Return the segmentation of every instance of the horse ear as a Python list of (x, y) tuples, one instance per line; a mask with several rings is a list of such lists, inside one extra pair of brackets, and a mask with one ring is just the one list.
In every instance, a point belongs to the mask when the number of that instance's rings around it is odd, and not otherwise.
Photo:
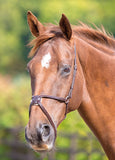
[(41, 33), (42, 35), (42, 33), (45, 29), (45, 27), (40, 23), (36, 17), (36, 16), (33, 15), (31, 11), (28, 11), (27, 15), (27, 19), (30, 30), (32, 34), (36, 37), (38, 37)]
[(66, 16), (65, 16), (63, 13), (59, 23), (61, 29), (65, 37), (69, 40), (70, 40), (72, 35), (72, 31), (70, 23)]

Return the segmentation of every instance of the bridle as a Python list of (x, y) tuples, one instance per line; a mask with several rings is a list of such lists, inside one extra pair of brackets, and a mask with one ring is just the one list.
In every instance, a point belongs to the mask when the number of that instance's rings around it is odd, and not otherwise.
[(32, 98), (29, 109), (29, 116), (30, 118), (31, 110), (31, 109), (33, 105), (37, 105), (39, 108), (40, 106), (40, 108), (47, 118), (52, 126), (54, 130), (55, 137), (55, 139), (57, 134), (55, 125), (51, 117), (47, 111), (42, 104), (41, 101), (42, 98), (52, 99), (60, 102), (61, 103), (65, 103), (66, 105), (65, 117), (66, 117), (68, 105), (70, 98), (71, 100), (72, 94), (72, 93), (75, 81), (76, 73), (77, 69), (76, 54), (76, 46), (74, 43), (74, 51), (75, 55), (74, 62), (74, 66), (73, 77), (69, 92), (67, 96), (65, 97), (67, 98), (53, 96), (47, 95), (36, 95), (32, 96)]

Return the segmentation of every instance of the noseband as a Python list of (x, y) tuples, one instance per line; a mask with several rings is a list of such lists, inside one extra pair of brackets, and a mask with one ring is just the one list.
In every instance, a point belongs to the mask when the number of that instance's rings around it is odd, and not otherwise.
[(47, 118), (52, 126), (54, 130), (55, 137), (55, 139), (57, 134), (55, 125), (51, 117), (47, 111), (42, 104), (41, 101), (42, 98), (52, 99), (60, 102), (61, 103), (65, 103), (66, 105), (65, 117), (66, 117), (68, 105), (70, 98), (71, 100), (72, 95), (72, 91), (74, 86), (76, 73), (77, 69), (76, 54), (76, 46), (74, 43), (74, 51), (75, 55), (74, 62), (74, 66), (73, 77), (69, 92), (67, 96), (65, 97), (67, 98), (53, 96), (47, 95), (38, 95), (32, 96), (32, 98), (29, 109), (29, 116), (30, 118), (31, 110), (31, 109), (33, 105), (37, 105), (39, 108), (40, 106), (40, 108)]

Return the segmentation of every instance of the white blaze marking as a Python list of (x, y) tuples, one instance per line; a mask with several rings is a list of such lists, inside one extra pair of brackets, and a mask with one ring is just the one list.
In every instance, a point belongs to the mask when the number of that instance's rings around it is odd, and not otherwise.
[(43, 67), (48, 68), (49, 66), (49, 64), (51, 60), (51, 55), (49, 51), (46, 55), (44, 55), (41, 61), (42, 68)]

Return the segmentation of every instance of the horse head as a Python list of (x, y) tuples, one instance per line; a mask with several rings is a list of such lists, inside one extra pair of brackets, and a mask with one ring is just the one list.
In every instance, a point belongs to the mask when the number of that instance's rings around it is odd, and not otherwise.
[[(77, 56), (75, 56), (76, 49), (76, 45), (74, 42), (74, 35), (71, 26), (67, 17), (63, 14), (59, 22), (59, 26), (51, 25), (45, 26), (39, 22), (35, 16), (29, 11), (27, 17), (30, 30), (32, 34), (36, 37), (33, 42), (34, 46), (31, 52), (30, 51), (30, 56), (34, 56), (27, 65), (30, 75), (31, 79), (32, 97), (33, 97), (32, 102), (30, 106), (30, 112), (29, 121), (26, 127), (25, 131), (25, 135), (27, 140), (32, 148), (36, 151), (47, 151), (53, 148), (56, 137), (56, 131), (58, 126), (65, 118), (65, 114), (69, 112), (78, 108), (81, 102), (82, 96), (83, 80), (82, 73)], [(75, 71), (77, 64), (77, 72)], [(76, 94), (78, 96), (76, 99)], [(77, 85), (77, 87), (74, 86)], [(68, 96), (69, 93), (69, 98)]]

